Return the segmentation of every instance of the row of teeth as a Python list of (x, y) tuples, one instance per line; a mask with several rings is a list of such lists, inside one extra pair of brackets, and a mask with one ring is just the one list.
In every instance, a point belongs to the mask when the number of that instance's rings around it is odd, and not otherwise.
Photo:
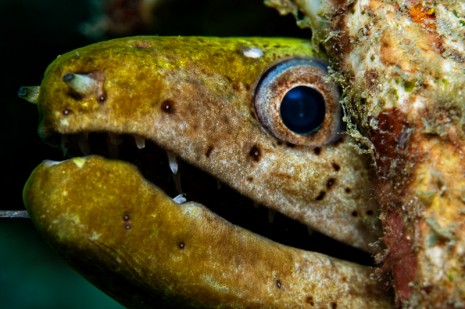
[[(174, 153), (170, 151), (166, 151), (170, 170), (172, 172), (175, 185), (176, 189), (180, 194), (173, 198), (176, 203), (181, 204), (186, 202), (185, 194), (182, 191), (180, 175), (178, 172), (179, 170), (179, 166), (177, 157)], [(118, 157), (118, 148), (123, 142), (121, 136), (112, 133), (108, 133), (107, 137), (107, 141), (108, 149), (110, 157), (114, 158)], [(85, 155), (91, 154), (91, 151), (88, 137), (88, 133), (80, 133), (78, 136), (77, 144), (80, 151)], [(141, 150), (145, 148), (146, 144), (145, 138), (134, 134), (134, 140), (137, 148)], [(63, 154), (66, 155), (67, 151), (67, 146), (70, 143), (68, 135), (61, 135), (61, 149), (63, 150)]]
[[(186, 195), (182, 189), (177, 156), (172, 151), (166, 150), (169, 167), (172, 172), (176, 190), (179, 194), (173, 198), (173, 201), (179, 204), (187, 203)], [(113, 133), (108, 133), (107, 140), (108, 149), (110, 157), (118, 158), (118, 148), (122, 143), (123, 141), (121, 136)], [(80, 151), (85, 155), (91, 154), (90, 146), (88, 138), (88, 133), (81, 133), (78, 137), (77, 143)], [(144, 149), (146, 145), (146, 139), (143, 137), (138, 135), (134, 135), (135, 146), (139, 149)], [(69, 145), (69, 136), (62, 134), (61, 139), (62, 148), (65, 156), (67, 149), (67, 145)], [(276, 212), (276, 211), (268, 208), (268, 221), (273, 224)], [(221, 189), (221, 183), (218, 181), (218, 189)], [(309, 227), (309, 235), (313, 230)], [(257, 208), (259, 205), (255, 205)]]
[[(120, 146), (122, 142), (122, 138), (117, 134), (109, 133), (107, 140), (108, 148), (110, 157), (118, 157), (118, 146)], [(80, 151), (85, 155), (91, 154), (90, 146), (88, 139), (88, 133), (80, 133), (78, 139), (78, 146)], [(175, 175), (178, 173), (179, 166), (177, 158), (175, 154), (170, 151), (167, 151), (167, 155), (171, 172)], [(61, 147), (63, 151), (64, 155), (66, 155), (67, 149), (67, 145), (70, 143), (68, 135), (61, 135)], [(145, 138), (138, 136), (134, 136), (135, 143), (138, 149), (145, 149)]]

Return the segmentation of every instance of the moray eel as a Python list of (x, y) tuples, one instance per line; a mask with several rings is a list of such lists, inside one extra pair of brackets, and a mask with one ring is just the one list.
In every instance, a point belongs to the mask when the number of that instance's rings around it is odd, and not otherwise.
[(465, 7), (463, 1), (389, 1), (371, 0), (335, 1), (267, 0), (267, 4), (277, 8), (283, 13), (292, 13), (296, 16), (305, 16), (298, 24), (312, 29), (314, 44), (323, 44), (334, 68), (338, 73), (337, 79), (345, 91), (343, 97), (353, 135), (364, 141), (373, 151), (377, 175), (376, 194), (381, 206), (384, 231), (383, 239), (388, 250), (378, 257), (383, 263), (383, 268), (392, 273), (397, 302), (404, 307), (419, 308), (465, 308), (465, 302), (465, 177), (465, 134), (464, 130), (465, 108), (464, 102), (465, 88)]
[[(328, 69), (307, 40), (269, 38), (133, 37), (98, 43), (61, 55), (47, 68), (41, 86), (21, 88), (19, 95), (37, 104), (41, 117), (39, 133), (48, 143), (60, 144), (71, 153), (76, 147), (86, 154), (103, 154), (110, 159), (94, 155), (74, 158), (60, 162), (44, 161), (31, 175), (24, 189), (24, 202), (32, 220), (47, 242), (73, 266), (98, 287), (128, 307), (257, 308), (351, 307), (364, 308), (387, 308), (393, 306), (390, 294), (381, 281), (374, 279), (372, 268), (279, 244), (230, 223), (187, 196), (175, 197), (162, 190), (167, 179), (156, 167), (165, 155), (160, 149), (168, 152), (170, 169), (177, 174), (177, 157), (201, 169), (255, 202), (277, 211), (333, 238), (373, 253), (379, 249), (374, 243), (380, 236), (378, 205), (373, 195), (373, 173), (370, 156), (363, 153), (344, 130), (337, 86), (328, 79)], [(182, 193), (184, 188), (203, 186), (195, 176), (185, 179), (182, 174), (172, 185)], [(140, 162), (137, 152), (145, 153), (144, 170), (122, 160)]]

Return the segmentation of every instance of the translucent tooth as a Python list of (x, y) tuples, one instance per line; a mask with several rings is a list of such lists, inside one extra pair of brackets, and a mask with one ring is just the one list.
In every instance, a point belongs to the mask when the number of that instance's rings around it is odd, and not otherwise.
[(67, 155), (69, 142), (69, 136), (67, 135), (61, 135), (61, 147), (63, 154), (64, 158)]
[(122, 139), (120, 135), (112, 133), (108, 133), (108, 139), (110, 143), (117, 146), (121, 145), (123, 140)]
[(255, 201), (253, 201), (253, 205), (255, 209), (258, 209), (260, 206), (260, 204)]
[(218, 179), (217, 182), (217, 190), (221, 190), (222, 189), (222, 185), (220, 181)]
[(90, 145), (88, 141), (88, 133), (80, 133), (78, 137), (78, 146), (81, 152), (85, 155), (87, 155), (91, 153), (90, 149)]
[(276, 211), (272, 209), (268, 209), (268, 221), (269, 223), (273, 223), (275, 218), (276, 212)]
[(110, 158), (117, 158), (119, 153), (119, 147), (118, 147), (121, 143), (122, 141), (120, 137), (115, 134), (109, 133), (107, 136), (107, 141), (108, 153)]
[(98, 81), (88, 75), (84, 74), (66, 73), (61, 79), (71, 88), (78, 93), (82, 95), (88, 95), (96, 91), (98, 86)]
[(144, 149), (145, 147), (145, 138), (141, 137), (142, 136), (135, 135), (134, 137), (136, 145), (138, 149)]
[(36, 104), (38, 103), (38, 101), (40, 90), (40, 86), (23, 86), (19, 88), (18, 95), (21, 99), (22, 98), (31, 103)]
[(176, 155), (170, 151), (167, 151), (167, 153), (169, 164), (170, 169), (174, 175), (176, 175), (178, 171), (178, 164)]
[(187, 202), (187, 200), (184, 193), (182, 193), (173, 198), (173, 201), (178, 204), (182, 204)]
[(307, 232), (309, 236), (312, 236), (314, 232), (314, 231), (311, 227), (307, 226)]

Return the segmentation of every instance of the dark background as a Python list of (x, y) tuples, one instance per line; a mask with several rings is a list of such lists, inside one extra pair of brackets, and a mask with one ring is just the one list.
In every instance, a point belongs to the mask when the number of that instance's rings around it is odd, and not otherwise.
[[(2, 73), (0, 87), (0, 120), (0, 159), (3, 164), (2, 173), (0, 209), (24, 209), (21, 196), (23, 186), (33, 168), (45, 159), (63, 160), (62, 152), (44, 145), (37, 135), (38, 116), (36, 106), (16, 97), (19, 87), (25, 85), (39, 85), (45, 68), (60, 54), (93, 42), (98, 39), (84, 36), (80, 30), (84, 23), (96, 18), (99, 14), (95, 5), (90, 5), (91, 0), (0, 0), (0, 56)], [(117, 308), (122, 307), (88, 283), (70, 268), (43, 243), (29, 220), (25, 219), (0, 219), (0, 308)], [(200, 0), (194, 1), (166, 0), (155, 12), (155, 22), (152, 28), (131, 32), (135, 34), (240, 36), (292, 36), (309, 37), (310, 33), (298, 30), (292, 17), (281, 17), (272, 9), (265, 7), (260, 0)], [(107, 35), (97, 40), (109, 38), (117, 35)]]

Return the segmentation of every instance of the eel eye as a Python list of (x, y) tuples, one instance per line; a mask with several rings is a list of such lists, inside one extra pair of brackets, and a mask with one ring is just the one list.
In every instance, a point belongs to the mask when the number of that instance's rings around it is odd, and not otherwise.
[(282, 62), (270, 68), (262, 77), (256, 89), (255, 96), (255, 107), (259, 118), (263, 126), (278, 139), (289, 143), (317, 147), (331, 142), (339, 137), (337, 133), (341, 127), (341, 108), (339, 102), (339, 93), (336, 85), (328, 80), (326, 65), (321, 61), (314, 59), (297, 58)]

